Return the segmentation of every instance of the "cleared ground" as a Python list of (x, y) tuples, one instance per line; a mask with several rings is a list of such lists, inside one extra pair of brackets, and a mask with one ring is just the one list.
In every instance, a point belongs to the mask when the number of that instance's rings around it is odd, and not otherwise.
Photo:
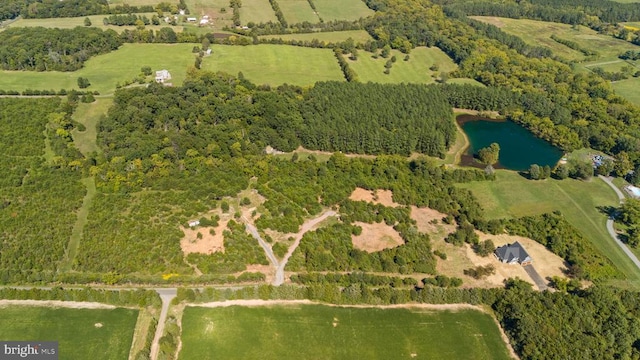
[(383, 223), (374, 223), (370, 224), (361, 222), (355, 222), (353, 225), (361, 227), (362, 231), (360, 235), (351, 235), (353, 246), (358, 249), (370, 253), (375, 252), (396, 247), (405, 244), (399, 233), (392, 227)]
[[(184, 0), (190, 12), (190, 16), (200, 17), (206, 15), (208, 15), (213, 22), (213, 26), (218, 30), (225, 26), (233, 26), (233, 12), (228, 0)], [(243, 2), (242, 1), (244, 7), (244, 0)]]
[(270, 45), (262, 44), (253, 46), (232, 46), (218, 45), (212, 46), (213, 51), (212, 55), (204, 58), (202, 68), (206, 70), (217, 71), (224, 71), (231, 74), (242, 72), (247, 79), (257, 84), (268, 84), (276, 86), (285, 83), (296, 85), (310, 85), (318, 81), (345, 80), (331, 49), (321, 49), (297, 47), (284, 45)]
[[(392, 50), (390, 57), (385, 59), (379, 56), (376, 60), (373, 58), (371, 53), (360, 51), (357, 61), (347, 59), (350, 66), (358, 75), (360, 82), (397, 83), (433, 83), (435, 80), (434, 76), (439, 76), (441, 72), (450, 72), (457, 68), (456, 64), (443, 52), (438, 48), (431, 48), (421, 47), (411, 50), (409, 61), (403, 61), (406, 55), (396, 50)], [(396, 60), (391, 69), (389, 74), (385, 74), (385, 64), (392, 56), (396, 56)], [(438, 64), (438, 71), (433, 71), (429, 68), (435, 64)]]
[(243, 26), (250, 22), (259, 23), (265, 23), (270, 21), (276, 23), (278, 22), (274, 12), (268, 0), (242, 0), (242, 5), (240, 9), (240, 19)]
[(21, 91), (27, 89), (49, 90), (70, 89), (78, 89), (77, 82), (78, 77), (88, 78), (92, 85), (86, 90), (97, 91), (104, 95), (112, 92), (116, 89), (116, 84), (135, 79), (140, 74), (142, 66), (149, 66), (154, 70), (168, 69), (172, 76), (171, 82), (176, 85), (181, 85), (185, 78), (188, 67), (194, 64), (195, 58), (191, 51), (195, 44), (124, 44), (119, 50), (92, 58), (87, 61), (82, 69), (72, 72), (38, 72), (0, 71), (0, 89)]
[(214, 308), (187, 307), (182, 318), (182, 349), (178, 359), (185, 360), (211, 358), (212, 354), (222, 359), (282, 359), (294, 357), (298, 359), (409, 359), (509, 359), (507, 348), (501, 337), (499, 329), (491, 315), (474, 310), (442, 311), (419, 309), (342, 308), (319, 305), (290, 305), (284, 306), (243, 307), (237, 306)]
[(364, 2), (360, 0), (313, 0), (314, 5), (315, 5), (319, 15), (324, 21), (339, 20), (356, 20), (370, 16), (374, 14), (374, 11), (368, 8)]
[(76, 359), (80, 360), (93, 359), (108, 359), (119, 360), (128, 358), (138, 314), (138, 310), (118, 308), (114, 309), (82, 309), (16, 306), (0, 307), (0, 338), (4, 340), (49, 341), (59, 341), (59, 359)]
[(613, 241), (608, 234), (605, 226), (607, 217), (599, 208), (609, 206), (617, 206), (618, 200), (614, 192), (601, 180), (594, 178), (589, 181), (583, 181), (570, 179), (560, 180), (549, 179), (541, 181), (532, 181), (527, 179), (515, 172), (498, 170), (496, 181), (475, 182), (457, 185), (471, 190), (485, 210), (486, 218), (492, 219), (540, 214), (559, 210), (573, 226), (595, 245), (597, 249), (611, 259), (621, 272), (627, 277), (626, 281), (636, 286), (640, 286), (640, 272), (635, 266)]
[(271, 39), (271, 38), (287, 40), (310, 41), (317, 39), (318, 41), (331, 42), (343, 42), (350, 38), (354, 40), (357, 43), (362, 43), (373, 39), (366, 30), (349, 30), (347, 31), (325, 32), (303, 33), (276, 35), (268, 35), (260, 36), (259, 38)]
[(278, 0), (278, 3), (286, 21), (290, 24), (300, 23), (304, 22), (317, 23), (319, 22), (319, 17), (315, 14), (313, 10), (310, 6), (307, 0)]
[(395, 207), (400, 206), (400, 204), (393, 202), (393, 194), (391, 190), (382, 190), (380, 189), (373, 191), (361, 188), (356, 188), (352, 193), (349, 198), (350, 200), (357, 201), (363, 201), (376, 204), (379, 204), (390, 207)]

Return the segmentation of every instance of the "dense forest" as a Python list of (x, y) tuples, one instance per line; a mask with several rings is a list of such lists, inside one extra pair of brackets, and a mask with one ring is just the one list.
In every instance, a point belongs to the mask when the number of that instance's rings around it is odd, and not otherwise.
[(117, 33), (111, 30), (104, 31), (100, 29), (79, 27), (72, 29), (66, 29), (35, 27), (10, 28), (0, 32), (0, 67), (4, 70), (66, 71), (72, 71), (80, 69), (86, 60), (95, 55), (107, 53), (118, 48), (122, 43)]

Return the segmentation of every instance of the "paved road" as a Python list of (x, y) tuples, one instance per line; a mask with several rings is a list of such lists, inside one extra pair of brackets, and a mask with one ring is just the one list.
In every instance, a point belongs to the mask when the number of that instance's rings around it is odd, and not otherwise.
[(529, 265), (523, 266), (523, 267), (527, 273), (535, 283), (536, 285), (539, 289), (541, 291), (547, 290), (547, 283), (535, 269), (533, 265)]
[[(640, 269), (640, 261), (633, 252), (631, 252), (627, 246), (619, 239), (618, 235), (615, 230), (613, 225), (615, 220), (611, 217), (607, 221), (606, 226), (610, 236), (614, 239), (616, 243), (638, 268)], [(600, 175), (599, 178), (611, 187), (616, 193), (619, 198), (620, 203), (624, 202), (625, 197), (618, 187), (613, 184), (609, 178)]]
[(162, 302), (162, 307), (161, 311), (160, 316), (153, 341), (151, 345), (150, 354), (150, 360), (157, 360), (159, 352), (159, 341), (163, 334), (165, 324), (169, 306), (172, 300), (176, 297), (177, 293), (177, 288), (163, 288), (154, 290), (160, 295)]

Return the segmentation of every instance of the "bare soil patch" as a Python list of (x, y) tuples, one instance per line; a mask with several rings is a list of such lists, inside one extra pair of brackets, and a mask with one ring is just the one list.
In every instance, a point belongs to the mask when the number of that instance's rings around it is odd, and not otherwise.
[(415, 206), (411, 206), (411, 218), (416, 221), (416, 226), (420, 232), (428, 234), (438, 234), (444, 236), (455, 231), (456, 225), (454, 224), (446, 224), (441, 220), (447, 216), (447, 215), (436, 210), (428, 208), (419, 208)]
[(375, 204), (380, 204), (389, 207), (396, 207), (400, 206), (400, 204), (393, 202), (393, 194), (391, 190), (380, 190), (380, 189), (373, 191), (361, 188), (356, 188), (352, 193), (349, 198), (350, 200), (357, 201), (364, 201)]
[(390, 226), (383, 223), (376, 223), (370, 224), (361, 222), (357, 222), (353, 224), (362, 228), (362, 232), (359, 236), (351, 235), (352, 241), (355, 248), (371, 253), (374, 252), (395, 247), (405, 243), (398, 232)]
[[(472, 115), (485, 116), (493, 119), (500, 118), (501, 115), (496, 111), (481, 111), (469, 109), (453, 108), (453, 112), (456, 113), (466, 113)], [(497, 19), (495, 20), (499, 21), (501, 20)], [(499, 27), (501, 27), (495, 24), (493, 24)]]
[[(223, 234), (231, 217), (227, 215), (224, 219), (220, 219), (217, 227), (204, 227), (188, 228), (180, 227), (184, 234), (184, 236), (180, 242), (181, 249), (185, 255), (192, 253), (211, 254), (215, 252), (224, 252), (224, 239)], [(214, 230), (214, 235), (211, 234), (210, 230)], [(197, 238), (200, 233), (201, 238)]]

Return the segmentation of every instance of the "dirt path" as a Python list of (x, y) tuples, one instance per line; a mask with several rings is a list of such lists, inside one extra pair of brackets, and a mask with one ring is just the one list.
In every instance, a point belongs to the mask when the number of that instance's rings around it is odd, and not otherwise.
[(249, 232), (259, 243), (264, 250), (267, 257), (274, 267), (276, 271), (273, 284), (277, 286), (284, 283), (284, 269), (290, 257), (298, 246), (304, 234), (310, 230), (319, 223), (331, 216), (337, 216), (336, 212), (332, 211), (327, 211), (318, 217), (306, 221), (301, 227), (299, 232), (294, 235), (294, 243), (289, 248), (289, 249), (280, 263), (270, 247), (262, 238), (254, 224), (249, 221), (245, 216), (241, 216), (246, 228)]
[(79, 309), (115, 309), (116, 306), (105, 304), (93, 302), (79, 302), (71, 301), (49, 300), (8, 300), (0, 300), (0, 307), (13, 306), (13, 305), (24, 306), (56, 307), (70, 308)]
[(59, 269), (64, 272), (71, 271), (73, 264), (73, 260), (75, 259), (80, 242), (82, 238), (84, 228), (88, 218), (89, 210), (91, 207), (93, 199), (96, 193), (96, 188), (95, 181), (93, 177), (82, 178), (81, 181), (86, 188), (86, 193), (83, 199), (83, 203), (77, 212), (77, 218), (73, 228), (65, 254)]
[(505, 344), (510, 355), (514, 359), (520, 359), (512, 347), (506, 334), (493, 314), (485, 308), (480, 306), (468, 304), (421, 304), (417, 303), (409, 304), (377, 305), (341, 305), (321, 303), (308, 300), (269, 300), (251, 299), (249, 300), (233, 300), (218, 302), (201, 303), (187, 304), (187, 306), (213, 308), (235, 306), (260, 306), (283, 305), (298, 305), (302, 304), (313, 305), (320, 305), (336, 307), (365, 308), (369, 308), (392, 309), (396, 308), (411, 309), (446, 310), (450, 311), (469, 310), (474, 310), (489, 314), (494, 321), (500, 332), (501, 337)]
[(173, 288), (168, 288), (166, 289), (155, 289), (160, 296), (162, 301), (162, 307), (155, 335), (153, 341), (151, 345), (150, 354), (150, 360), (157, 360), (159, 352), (159, 341), (163, 334), (165, 324), (169, 306), (171, 302), (177, 295), (177, 289)]

